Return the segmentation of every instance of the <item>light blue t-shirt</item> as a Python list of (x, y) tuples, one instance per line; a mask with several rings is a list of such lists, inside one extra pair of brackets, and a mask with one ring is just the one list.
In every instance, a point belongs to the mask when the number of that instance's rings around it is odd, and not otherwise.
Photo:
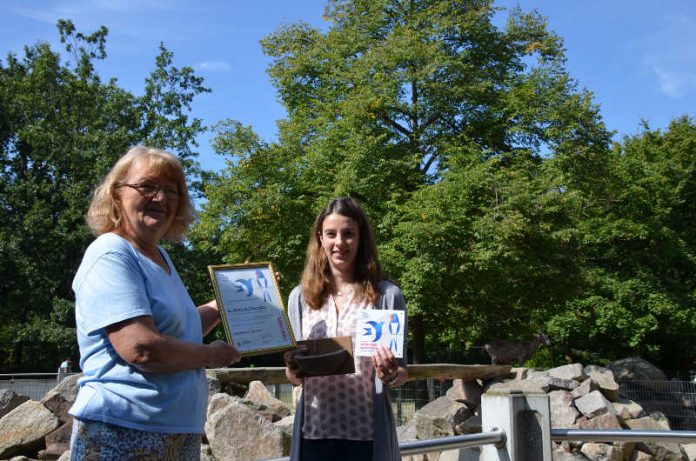
[(83, 419), (100, 421), (138, 430), (167, 433), (203, 433), (207, 403), (207, 382), (202, 368), (172, 373), (154, 373), (144, 372), (130, 365), (119, 356), (106, 336), (105, 327), (138, 316), (151, 316), (159, 333), (202, 345), (202, 328), (199, 314), (166, 252), (160, 249), (171, 270), (171, 275), (138, 251), (126, 240), (112, 232), (99, 236), (88, 248), (73, 282), (73, 289), (76, 295), (76, 314), (77, 334), (81, 357), (79, 362), (85, 376), (79, 380), (80, 390), (69, 414)]

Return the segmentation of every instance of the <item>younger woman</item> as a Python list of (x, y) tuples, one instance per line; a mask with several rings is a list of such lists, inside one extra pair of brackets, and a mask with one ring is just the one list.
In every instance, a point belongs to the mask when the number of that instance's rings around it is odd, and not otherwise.
[[(405, 301), (398, 287), (384, 278), (378, 259), (374, 236), (366, 214), (353, 199), (346, 197), (330, 201), (315, 220), (307, 251), (307, 256), (301, 284), (292, 291), (288, 303), (289, 317), (297, 339), (314, 339), (343, 336), (351, 336), (355, 345), (357, 316), (362, 309), (405, 309)], [(403, 384), (407, 378), (405, 360), (395, 358), (390, 350), (382, 348), (371, 357), (355, 357), (355, 374), (303, 378), (294, 360), (295, 350), (285, 354), (287, 378), (295, 385), (304, 385), (303, 393), (297, 407), (290, 460), (323, 460), (398, 461), (400, 457), (388, 389)]]

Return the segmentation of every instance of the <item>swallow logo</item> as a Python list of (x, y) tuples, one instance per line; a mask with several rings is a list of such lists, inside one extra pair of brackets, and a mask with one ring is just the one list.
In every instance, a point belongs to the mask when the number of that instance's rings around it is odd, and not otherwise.
[(252, 280), (250, 279), (238, 279), (234, 281), (237, 283), (237, 292), (241, 292), (246, 291), (247, 297), (251, 297), (253, 293), (253, 289)]
[(382, 329), (384, 322), (370, 321), (365, 322), (368, 326), (364, 327), (365, 332), (364, 332), (363, 336), (374, 336), (371, 342), (376, 342), (381, 338), (382, 334)]

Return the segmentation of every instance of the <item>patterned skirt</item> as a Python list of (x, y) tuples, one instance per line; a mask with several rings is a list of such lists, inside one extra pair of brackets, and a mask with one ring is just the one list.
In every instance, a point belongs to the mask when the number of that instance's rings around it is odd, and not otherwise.
[(97, 421), (79, 420), (75, 418), (73, 422), (73, 429), (71, 439), (71, 461), (109, 461), (113, 460), (144, 461), (200, 461), (201, 434), (174, 434), (140, 431)]

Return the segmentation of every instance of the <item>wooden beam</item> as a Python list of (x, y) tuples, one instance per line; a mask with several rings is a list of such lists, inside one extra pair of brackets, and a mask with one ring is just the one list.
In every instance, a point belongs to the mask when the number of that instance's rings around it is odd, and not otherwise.
[[(485, 380), (500, 377), (509, 377), (512, 367), (508, 365), (470, 365), (448, 364), (413, 364), (408, 366), (409, 372), (409, 380), (435, 379), (439, 380), (452, 379), (472, 380), (479, 379)], [(247, 384), (253, 381), (260, 381), (266, 384), (281, 384), (288, 383), (284, 367), (260, 367), (256, 368), (222, 368), (206, 370), (207, 375), (219, 379), (222, 383), (233, 382)]]

